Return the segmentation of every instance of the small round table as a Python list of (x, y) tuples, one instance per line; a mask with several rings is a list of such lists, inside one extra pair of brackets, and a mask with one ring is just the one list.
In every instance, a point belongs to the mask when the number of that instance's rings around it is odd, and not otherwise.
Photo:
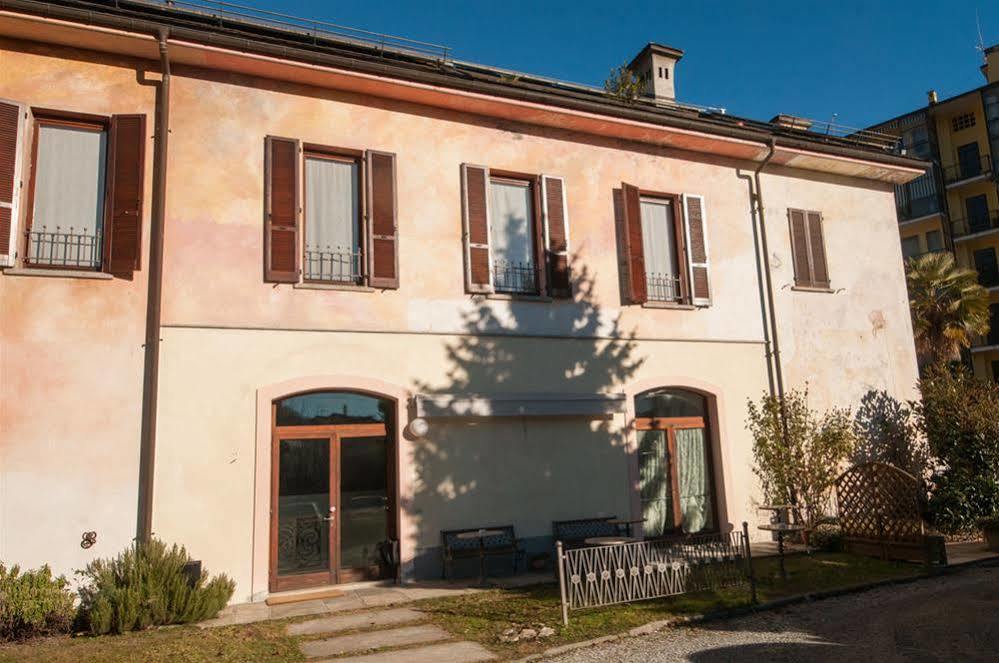
[(639, 540), (631, 537), (617, 536), (605, 536), (603, 537), (593, 537), (584, 539), (584, 544), (595, 546), (605, 546), (620, 545), (637, 542)]
[(641, 524), (645, 522), (644, 518), (635, 519), (623, 518), (616, 518), (607, 520), (608, 523), (616, 526), (620, 529), (622, 526), (625, 530), (626, 536), (631, 537), (633, 536), (633, 526), (637, 524)]
[(471, 531), (459, 533), (454, 536), (458, 539), (465, 540), (472, 540), (477, 539), (479, 542), (479, 586), (485, 585), (485, 571), (484, 564), (485, 556), (484, 539), (493, 536), (499, 536), (505, 533), (501, 530), (479, 529)]
[(785, 564), (784, 536), (789, 533), (799, 532), (804, 530), (805, 526), (801, 524), (773, 523), (775, 524), (764, 524), (757, 527), (761, 530), (777, 533), (780, 571), (781, 580), (786, 580), (787, 576)]

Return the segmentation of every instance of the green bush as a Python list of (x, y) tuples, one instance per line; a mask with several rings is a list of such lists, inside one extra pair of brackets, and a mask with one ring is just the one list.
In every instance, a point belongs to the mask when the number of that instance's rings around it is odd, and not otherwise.
[(72, 624), (74, 596), (68, 588), (67, 580), (63, 576), (53, 577), (50, 568), (46, 565), (36, 570), (31, 570), (21, 573), (18, 565), (8, 568), (0, 563), (0, 640), (19, 640), (40, 635), (47, 635), (69, 631)]
[(842, 546), (842, 532), (839, 524), (827, 523), (821, 523), (812, 530), (809, 536), (809, 545), (822, 551), (829, 552), (835, 552), (840, 550)]
[(113, 559), (92, 561), (80, 574), (85, 580), (80, 592), (79, 627), (94, 634), (116, 633), (147, 628), (154, 625), (189, 623), (215, 617), (228, 602), (234, 591), (234, 582), (222, 574), (209, 580), (207, 572), (194, 579), (185, 573), (185, 564), (191, 560), (185, 549), (176, 545), (169, 546), (155, 539), (147, 543), (132, 546)]

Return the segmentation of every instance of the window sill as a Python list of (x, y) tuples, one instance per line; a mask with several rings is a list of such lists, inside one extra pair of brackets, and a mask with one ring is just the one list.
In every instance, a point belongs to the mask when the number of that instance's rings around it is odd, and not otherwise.
[(111, 274), (103, 272), (83, 270), (52, 269), (32, 268), (21, 267), (23, 268), (6, 268), (2, 270), (5, 275), (14, 276), (28, 276), (39, 277), (62, 278), (90, 279), (97, 280), (111, 280), (114, 278)]
[(676, 303), (653, 301), (647, 301), (641, 304), (642, 308), (657, 309), (689, 310), (695, 310), (699, 307), (691, 304)]
[(796, 285), (791, 287), (791, 290), (796, 291), (804, 292), (821, 293), (832, 294), (836, 292), (833, 288), (821, 287), (799, 286)]
[(329, 283), (307, 282), (301, 282), (293, 284), (293, 288), (297, 289), (316, 290), (326, 290), (356, 292), (375, 292), (376, 289), (368, 286), (358, 285)]
[(544, 295), (518, 294), (508, 293), (490, 293), (486, 295), (486, 299), (502, 301), (521, 301), (530, 302), (549, 303), (555, 301), (552, 297)]

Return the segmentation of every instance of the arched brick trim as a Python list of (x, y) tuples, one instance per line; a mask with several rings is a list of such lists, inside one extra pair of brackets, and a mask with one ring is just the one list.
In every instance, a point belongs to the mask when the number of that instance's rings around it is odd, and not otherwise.
[(270, 533), (270, 505), (272, 410), (273, 401), (300, 393), (328, 390), (360, 392), (395, 402), (395, 439), (398, 494), (396, 519), (400, 542), (400, 558), (403, 577), (408, 577), (411, 569), (416, 537), (406, 506), (412, 503), (413, 487), (413, 474), (411, 466), (403, 460), (412, 457), (409, 440), (402, 434), (409, 421), (408, 404), (413, 393), (397, 385), (376, 379), (347, 375), (318, 375), (291, 379), (258, 388), (256, 395), (256, 424), (251, 589), (252, 601), (261, 601), (268, 596)]
[(639, 470), (637, 433), (634, 426), (636, 396), (652, 389), (665, 388), (682, 389), (698, 393), (705, 397), (707, 403), (709, 430), (714, 469), (713, 478), (716, 488), (718, 523), (720, 530), (727, 531), (736, 526), (730, 520), (727, 496), (733, 494), (728, 481), (731, 473), (725, 471), (731, 457), (727, 442), (731, 438), (723, 427), (725, 408), (723, 389), (717, 385), (685, 376), (662, 376), (655, 378), (649, 378), (629, 384), (624, 391), (626, 398), (626, 410), (625, 437), (628, 454), (628, 484), (632, 517), (641, 519), (641, 503), (639, 489)]

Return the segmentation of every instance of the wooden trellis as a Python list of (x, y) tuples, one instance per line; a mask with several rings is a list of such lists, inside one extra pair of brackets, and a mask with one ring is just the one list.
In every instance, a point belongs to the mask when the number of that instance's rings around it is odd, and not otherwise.
[(920, 482), (907, 472), (888, 464), (872, 462), (854, 466), (842, 474), (835, 482), (839, 520), (847, 551), (878, 556), (884, 559), (919, 561), (929, 564), (947, 564), (942, 537), (926, 534), (920, 503)]

